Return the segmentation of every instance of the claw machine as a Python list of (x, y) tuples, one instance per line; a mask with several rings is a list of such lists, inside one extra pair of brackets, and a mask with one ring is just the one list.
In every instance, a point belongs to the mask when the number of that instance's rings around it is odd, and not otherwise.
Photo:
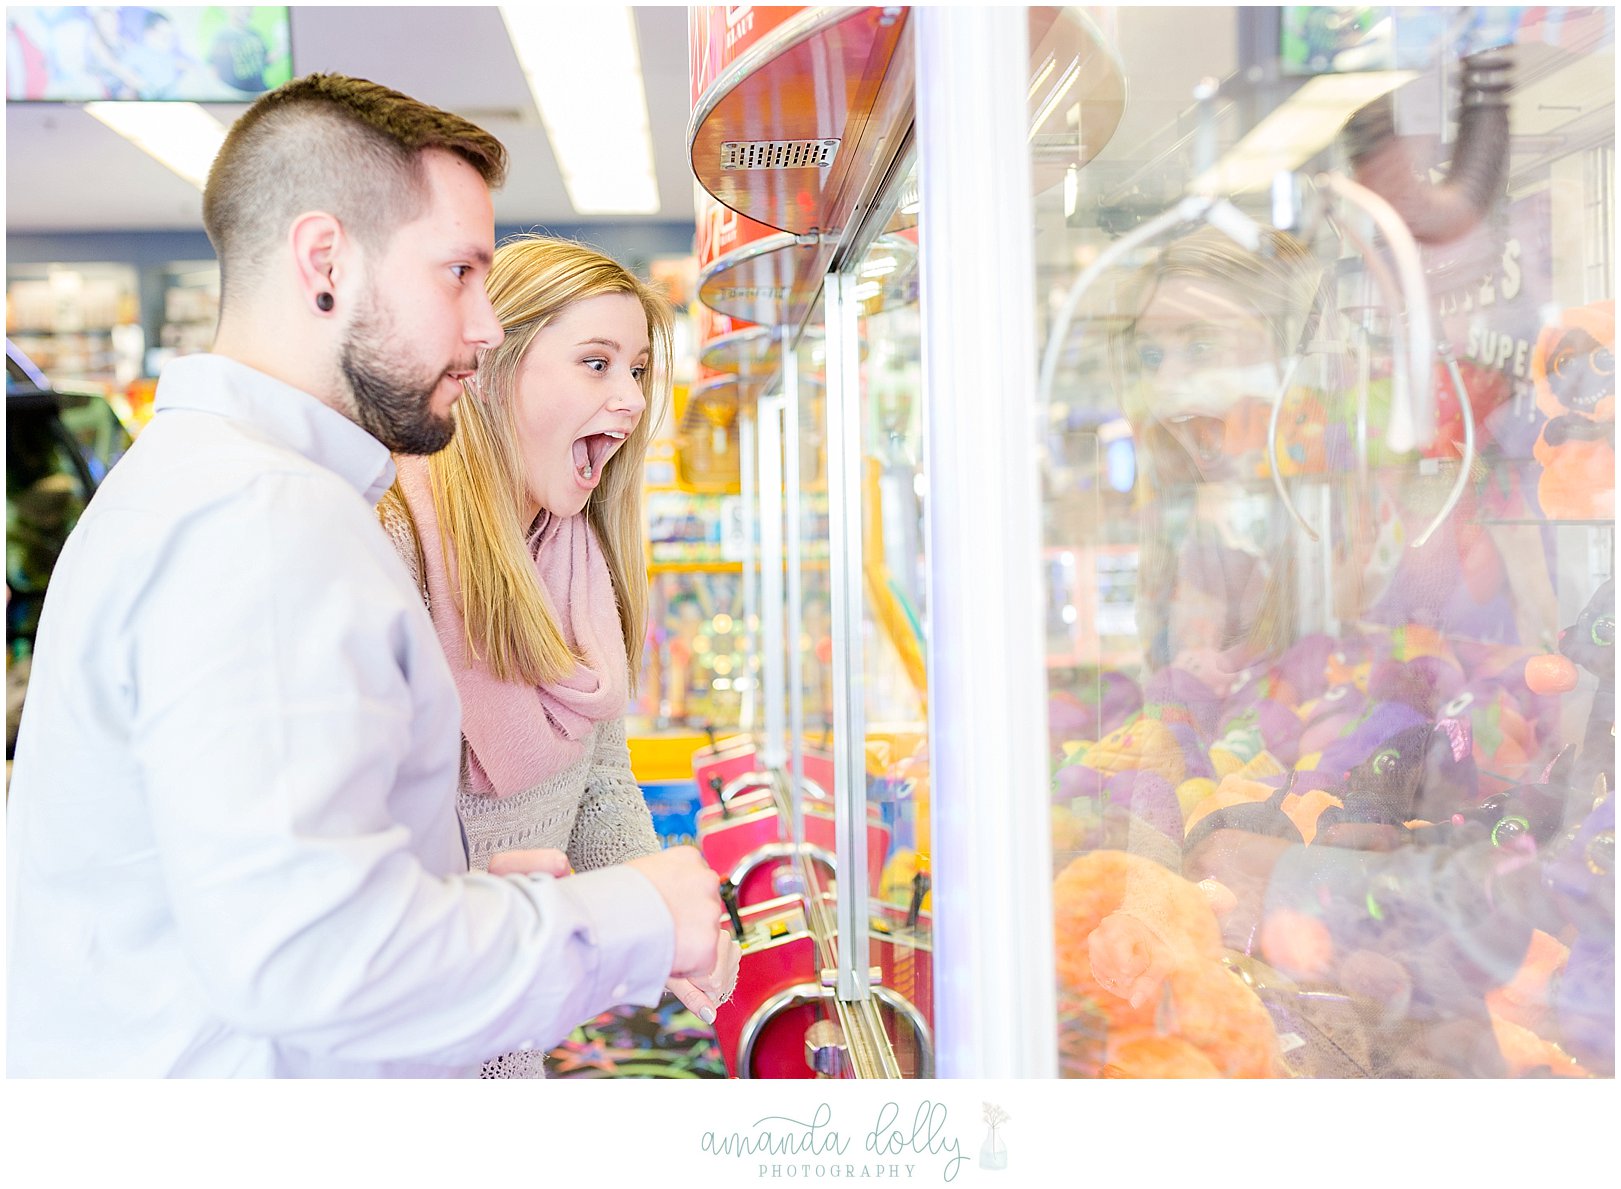
[[(712, 298), (783, 334), (782, 368), (758, 407), (763, 722), (730, 804), (778, 849), (765, 901), (739, 906), (738, 932), (788, 982), (768, 996), (792, 1040), (768, 1076), (1199, 1077), (1613, 1076), (1613, 141), (1613, 11), (1599, 8), (1368, 8), (758, 9), (693, 9), (695, 175), (717, 202), (776, 238), (711, 270)], [(794, 445), (807, 424), (821, 434), (827, 498), (832, 846), (805, 770), (806, 552), (803, 460)], [(756, 1004), (751, 1056), (777, 1018)], [(808, 376), (823, 403), (805, 422)]]
[[(699, 841), (727, 881), (746, 958), (733, 1025), (716, 1024), (736, 1077), (931, 1077), (940, 1072), (947, 1035), (941, 1028), (936, 922), (943, 877), (937, 869), (938, 669), (927, 521), (933, 479), (924, 364), (930, 312), (923, 290), (919, 187), (929, 150), (917, 133), (924, 48), (917, 35), (922, 9), (729, 7), (691, 10), (694, 114), (688, 138), (710, 250), (700, 265), (700, 299), (717, 313), (774, 328), (783, 350), (751, 419), (760, 547), (761, 719), (742, 746), (700, 759), (699, 782), (715, 781), (714, 802), (700, 813)], [(1098, 27), (1080, 11), (1043, 8), (1022, 13), (1024, 120), (1048, 159), (1068, 145), (1082, 160), (1107, 141), (1119, 113), (1120, 79)], [(1059, 83), (1089, 104), (1082, 121), (1048, 101)], [(978, 975), (960, 980), (951, 1000), (984, 985)], [(968, 737), (994, 742), (994, 727), (971, 724)]]
[[(1131, 553), (1131, 633), (1112, 642), (1054, 630), (1021, 665), (1045, 698), (1043, 754), (1052, 955), (1027, 954), (1026, 978), (1056, 970), (1055, 1062), (1026, 1067), (1069, 1077), (1613, 1077), (1613, 371), (1613, 12), (1601, 9), (1283, 8), (1116, 10), (1110, 20), (1131, 95), (1119, 134), (1091, 163), (1028, 195), (1033, 363), (1023, 357), (1002, 449), (1031, 459), (1039, 488), (1029, 569), (1106, 547)], [(1045, 624), (1108, 600), (1108, 584), (1079, 563), (1041, 587)]]

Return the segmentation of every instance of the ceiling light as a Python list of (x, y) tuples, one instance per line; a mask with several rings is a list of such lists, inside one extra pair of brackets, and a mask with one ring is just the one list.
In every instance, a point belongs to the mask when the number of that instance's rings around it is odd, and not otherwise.
[(661, 207), (654, 164), (648, 113), (632, 8), (617, 6), (567, 6), (502, 6), (500, 11), (554, 151), (572, 205), (579, 214), (657, 214)]
[(1238, 194), (1270, 187), (1276, 174), (1295, 170), (1331, 143), (1355, 111), (1417, 76), (1413, 71), (1381, 71), (1349, 74), (1332, 74), (1313, 77), (1254, 128), (1215, 165), (1194, 181), (1192, 191), (1203, 194)]
[(208, 171), (226, 135), (226, 127), (196, 103), (116, 101), (99, 101), (84, 104), (85, 112), (112, 129), (201, 190), (206, 182)]
[(1031, 120), (1029, 135), (1032, 138), (1041, 130), (1059, 103), (1074, 86), (1079, 77), (1082, 63), (1080, 57), (1072, 58), (1052, 90)]

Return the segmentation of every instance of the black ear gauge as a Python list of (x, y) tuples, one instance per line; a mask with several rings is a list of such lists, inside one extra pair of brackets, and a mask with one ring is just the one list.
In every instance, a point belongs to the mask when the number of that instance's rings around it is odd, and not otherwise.
[(329, 292), (323, 291), (317, 294), (315, 301), (318, 309), (324, 312), (330, 312), (334, 307), (335, 303), (333, 295)]

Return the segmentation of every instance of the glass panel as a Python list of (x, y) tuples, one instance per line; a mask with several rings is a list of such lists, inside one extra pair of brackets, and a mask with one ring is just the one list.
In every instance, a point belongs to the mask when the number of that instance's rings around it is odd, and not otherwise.
[(830, 779), (824, 770), (832, 753), (833, 711), (832, 643), (831, 636), (830, 537), (828, 498), (826, 382), (826, 341), (819, 302), (796, 346), (797, 365), (799, 472), (801, 486), (799, 525), (802, 614), (794, 646), (799, 652), (802, 716), (796, 728), (806, 754), (812, 758), (806, 774), (830, 793)]
[(677, 385), (672, 412), (651, 447), (643, 502), (648, 532), (649, 587), (649, 635), (635, 703), (631, 706), (633, 737), (697, 732), (728, 736), (744, 725), (744, 707), (751, 693), (758, 661), (747, 613), (743, 500), (740, 490), (742, 444), (736, 386), (720, 375), (697, 386)]
[[(1114, 138), (1092, 162), (1035, 191), (1041, 347), (1053, 360), (1038, 458), (1043, 486), (1060, 1061), (1065, 1076), (1613, 1076), (1613, 704), (1613, 11), (1606, 9), (1117, 9), (1098, 14), (1122, 58), (1132, 101)], [(1508, 101), (1512, 135), (1499, 161), (1489, 128), (1456, 133), (1460, 81), (1476, 99), (1501, 94), (1484, 50), (1516, 42)], [(1409, 178), (1470, 170), (1501, 167), (1506, 198), (1483, 218), (1461, 218)], [(1216, 214), (1157, 229), (1149, 221), (1195, 191), (1228, 196)], [(1405, 218), (1395, 227), (1326, 173), (1385, 191)]]
[(882, 971), (881, 1010), (903, 1075), (926, 1075), (931, 1057), (919, 1027), (932, 1025), (932, 957), (930, 924), (926, 641), (927, 603), (923, 541), (925, 483), (917, 261), (916, 175), (909, 169), (888, 193), (889, 216), (857, 266), (854, 296), (859, 308), (863, 567), (861, 626), (865, 669), (860, 692), (866, 725), (865, 752), (870, 818), (871, 963)]

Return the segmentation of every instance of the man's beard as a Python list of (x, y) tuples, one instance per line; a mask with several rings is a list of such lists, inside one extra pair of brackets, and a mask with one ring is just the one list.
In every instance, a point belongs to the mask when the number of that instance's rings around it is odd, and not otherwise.
[(453, 418), (435, 416), (430, 402), (446, 371), (439, 371), (426, 380), (396, 359), (404, 350), (392, 349), (397, 342), (369, 300), (346, 334), (339, 361), (352, 393), (357, 423), (394, 453), (409, 455), (431, 455), (450, 443), (456, 426)]

